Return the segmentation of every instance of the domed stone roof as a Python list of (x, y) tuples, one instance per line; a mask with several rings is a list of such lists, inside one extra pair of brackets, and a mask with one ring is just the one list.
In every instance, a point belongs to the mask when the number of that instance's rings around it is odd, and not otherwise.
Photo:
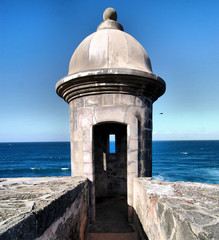
[(151, 63), (147, 53), (140, 43), (130, 35), (124, 32), (121, 24), (117, 22), (117, 12), (112, 8), (107, 8), (103, 15), (104, 22), (99, 25), (96, 32), (90, 35), (83, 40), (74, 52), (70, 61), (68, 75), (57, 82), (56, 87), (56, 93), (67, 102), (69, 102), (76, 98), (90, 95), (106, 93), (114, 93), (129, 94), (141, 96), (146, 96), (152, 100), (153, 102), (165, 92), (165, 82), (159, 77), (152, 73)]
[(97, 69), (112, 68), (130, 69), (142, 71), (152, 73), (151, 63), (148, 55), (145, 50), (137, 40), (130, 35), (124, 32), (118, 28), (114, 26), (109, 26), (108, 22), (114, 22), (114, 20), (110, 20), (106, 19), (98, 28), (97, 32), (90, 35), (82, 41), (75, 51), (71, 59), (69, 67), (69, 75), (79, 72)]

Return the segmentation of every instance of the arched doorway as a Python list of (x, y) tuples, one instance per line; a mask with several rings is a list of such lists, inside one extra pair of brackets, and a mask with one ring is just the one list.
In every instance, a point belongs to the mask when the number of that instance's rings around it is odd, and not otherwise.
[(102, 221), (107, 218), (123, 218), (127, 219), (127, 215), (128, 211), (127, 206), (127, 125), (125, 124), (109, 122), (101, 123), (93, 126), (93, 156), (95, 176), (94, 187), (95, 185), (96, 209), (96, 220)]

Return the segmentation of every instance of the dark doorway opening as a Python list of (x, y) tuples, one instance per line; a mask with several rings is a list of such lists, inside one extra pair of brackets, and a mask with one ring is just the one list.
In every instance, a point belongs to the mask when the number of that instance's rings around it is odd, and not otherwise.
[(93, 126), (93, 157), (95, 168), (95, 186), (96, 208), (96, 223), (93, 227), (92, 232), (118, 232), (122, 230), (125, 232), (129, 232), (133, 230), (128, 224), (127, 190), (127, 127), (125, 124), (115, 123), (104, 123)]

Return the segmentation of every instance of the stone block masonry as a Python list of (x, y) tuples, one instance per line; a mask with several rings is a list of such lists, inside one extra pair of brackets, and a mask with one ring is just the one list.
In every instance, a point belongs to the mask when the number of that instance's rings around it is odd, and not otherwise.
[(164, 182), (155, 180), (151, 180), (148, 178), (139, 178), (134, 180), (134, 206), (135, 212), (149, 240), (198, 240), (196, 239), (205, 240), (219, 240), (219, 185), (215, 184), (190, 183), (188, 182)]
[[(152, 155), (151, 151), (152, 140), (151, 136), (152, 132), (152, 100), (143, 96), (135, 96), (127, 94), (115, 93), (110, 93), (106, 94), (103, 93), (90, 96), (84, 96), (74, 99), (69, 103), (70, 111), (71, 155), (71, 168), (72, 176), (84, 176), (88, 178), (91, 184), (90, 195), (91, 220), (95, 221), (95, 197), (101, 197), (108, 195), (118, 194), (127, 195), (128, 206), (132, 207), (133, 195), (133, 183), (132, 179), (139, 176), (144, 177), (150, 177), (152, 174)], [(113, 156), (109, 153), (108, 142), (108, 136), (113, 132), (116, 136), (117, 155), (113, 165)], [(104, 155), (109, 168), (103, 169)]]
[[(88, 180), (83, 177), (46, 177), (44, 178), (22, 178), (0, 179), (0, 240), (29, 240), (33, 239), (40, 240), (86, 240), (87, 227), (89, 223), (89, 191)], [(136, 222), (141, 224), (143, 231), (142, 239), (148, 239), (143, 236), (147, 236), (149, 240), (219, 240), (219, 184), (213, 184), (192, 183), (184, 182), (167, 182), (152, 180), (149, 178), (135, 178), (133, 186), (133, 205)]]
[(84, 240), (85, 238), (84, 234), (89, 220), (89, 192), (87, 178), (79, 177), (46, 177), (44, 178), (24, 178), (0, 179), (0, 240), (29, 240), (33, 239), (42, 240), (58, 240), (65, 239)]

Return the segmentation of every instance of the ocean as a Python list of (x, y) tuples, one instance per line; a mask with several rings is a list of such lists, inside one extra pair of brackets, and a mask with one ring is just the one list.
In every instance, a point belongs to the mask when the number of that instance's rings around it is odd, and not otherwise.
[[(184, 181), (208, 183), (214, 183), (219, 184), (219, 141), (153, 141), (153, 179), (168, 181)], [(42, 142), (40, 143), (0, 143), (0, 178), (23, 177), (63, 176), (71, 176), (70, 151), (70, 142)]]
[(153, 170), (152, 174), (154, 179), (162, 180), (167, 181), (178, 181), (195, 182), (210, 183), (219, 184), (219, 141), (154, 141), (153, 144)]
[(0, 143), (0, 178), (23, 177), (33, 177), (56, 176), (71, 176), (70, 151), (70, 142), (40, 142), (38, 143)]

